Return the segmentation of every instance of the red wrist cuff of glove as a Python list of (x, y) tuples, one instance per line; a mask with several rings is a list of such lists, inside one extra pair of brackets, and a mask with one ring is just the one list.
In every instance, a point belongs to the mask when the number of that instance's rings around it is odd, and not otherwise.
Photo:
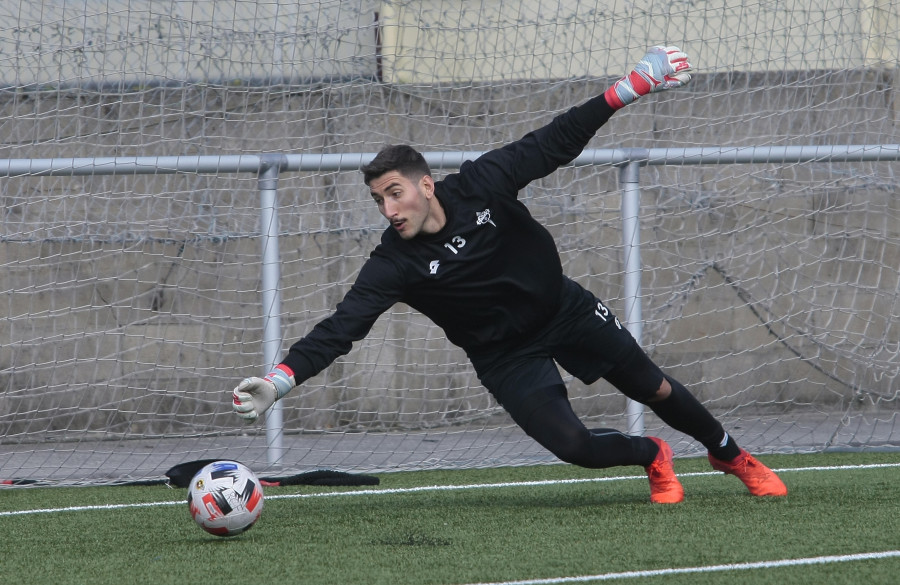
[(282, 372), (288, 376), (289, 377), (295, 376), (293, 370), (289, 367), (283, 364), (277, 364), (274, 369)]
[(627, 104), (624, 104), (618, 96), (615, 90), (615, 86), (612, 86), (606, 90), (604, 94), (604, 97), (609, 106), (616, 110), (623, 108)]

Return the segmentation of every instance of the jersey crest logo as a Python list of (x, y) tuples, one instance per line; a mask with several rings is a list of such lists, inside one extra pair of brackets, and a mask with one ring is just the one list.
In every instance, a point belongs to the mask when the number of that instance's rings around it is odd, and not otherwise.
[(481, 225), (489, 223), (495, 227), (497, 227), (495, 223), (491, 220), (491, 213), (490, 209), (486, 209), (480, 212), (476, 212), (476, 225)]
[(431, 260), (429, 267), (430, 272), (431, 276), (436, 274), (440, 264), (441, 263), (437, 260), (433, 260), (432, 262)]

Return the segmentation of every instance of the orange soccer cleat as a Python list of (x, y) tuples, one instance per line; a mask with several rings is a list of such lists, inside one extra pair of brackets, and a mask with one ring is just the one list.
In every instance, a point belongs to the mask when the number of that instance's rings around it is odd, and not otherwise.
[(787, 496), (787, 489), (785, 485), (775, 473), (745, 450), (741, 449), (740, 455), (730, 462), (720, 460), (715, 458), (710, 454), (708, 458), (713, 468), (719, 471), (736, 476), (746, 485), (751, 494), (758, 496)]
[(673, 464), (673, 452), (670, 446), (664, 441), (655, 437), (647, 437), (659, 446), (659, 453), (651, 464), (645, 468), (647, 472), (651, 490), (651, 502), (659, 504), (675, 504), (684, 500), (684, 492), (682, 486), (675, 474)]

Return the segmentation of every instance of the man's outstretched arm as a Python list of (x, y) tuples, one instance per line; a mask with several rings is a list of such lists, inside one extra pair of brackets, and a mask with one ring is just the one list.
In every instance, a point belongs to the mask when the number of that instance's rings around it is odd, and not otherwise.
[(338, 305), (334, 313), (321, 321), (304, 337), (292, 345), (284, 359), (273, 370), (263, 377), (251, 376), (241, 381), (233, 391), (233, 411), (247, 423), (253, 423), (275, 403), (297, 386), (324, 369), (336, 359), (350, 351), (353, 343), (365, 337), (379, 316), (400, 299), (403, 277), (394, 264), (379, 258), (370, 258), (362, 267), (354, 284)]
[(462, 168), (470, 178), (471, 188), (491, 189), (499, 193), (517, 193), (532, 181), (546, 176), (578, 156), (597, 132), (617, 110), (645, 95), (685, 86), (690, 80), (693, 69), (686, 55), (676, 47), (655, 46), (651, 48), (633, 69), (604, 92), (554, 118), (550, 123), (527, 134), (519, 140), (489, 152), (473, 163), (465, 163)]

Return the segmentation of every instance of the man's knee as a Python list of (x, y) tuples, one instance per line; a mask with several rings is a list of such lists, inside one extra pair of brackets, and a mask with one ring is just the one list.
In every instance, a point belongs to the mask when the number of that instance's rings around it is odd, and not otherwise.
[(658, 402), (664, 400), (670, 396), (672, 392), (672, 387), (667, 378), (664, 377), (659, 387), (656, 392), (647, 399), (648, 403)]
[(633, 350), (620, 361), (618, 365), (605, 376), (606, 380), (629, 398), (635, 401), (645, 404), (665, 400), (672, 391), (672, 387), (665, 375), (641, 348), (635, 344)]

